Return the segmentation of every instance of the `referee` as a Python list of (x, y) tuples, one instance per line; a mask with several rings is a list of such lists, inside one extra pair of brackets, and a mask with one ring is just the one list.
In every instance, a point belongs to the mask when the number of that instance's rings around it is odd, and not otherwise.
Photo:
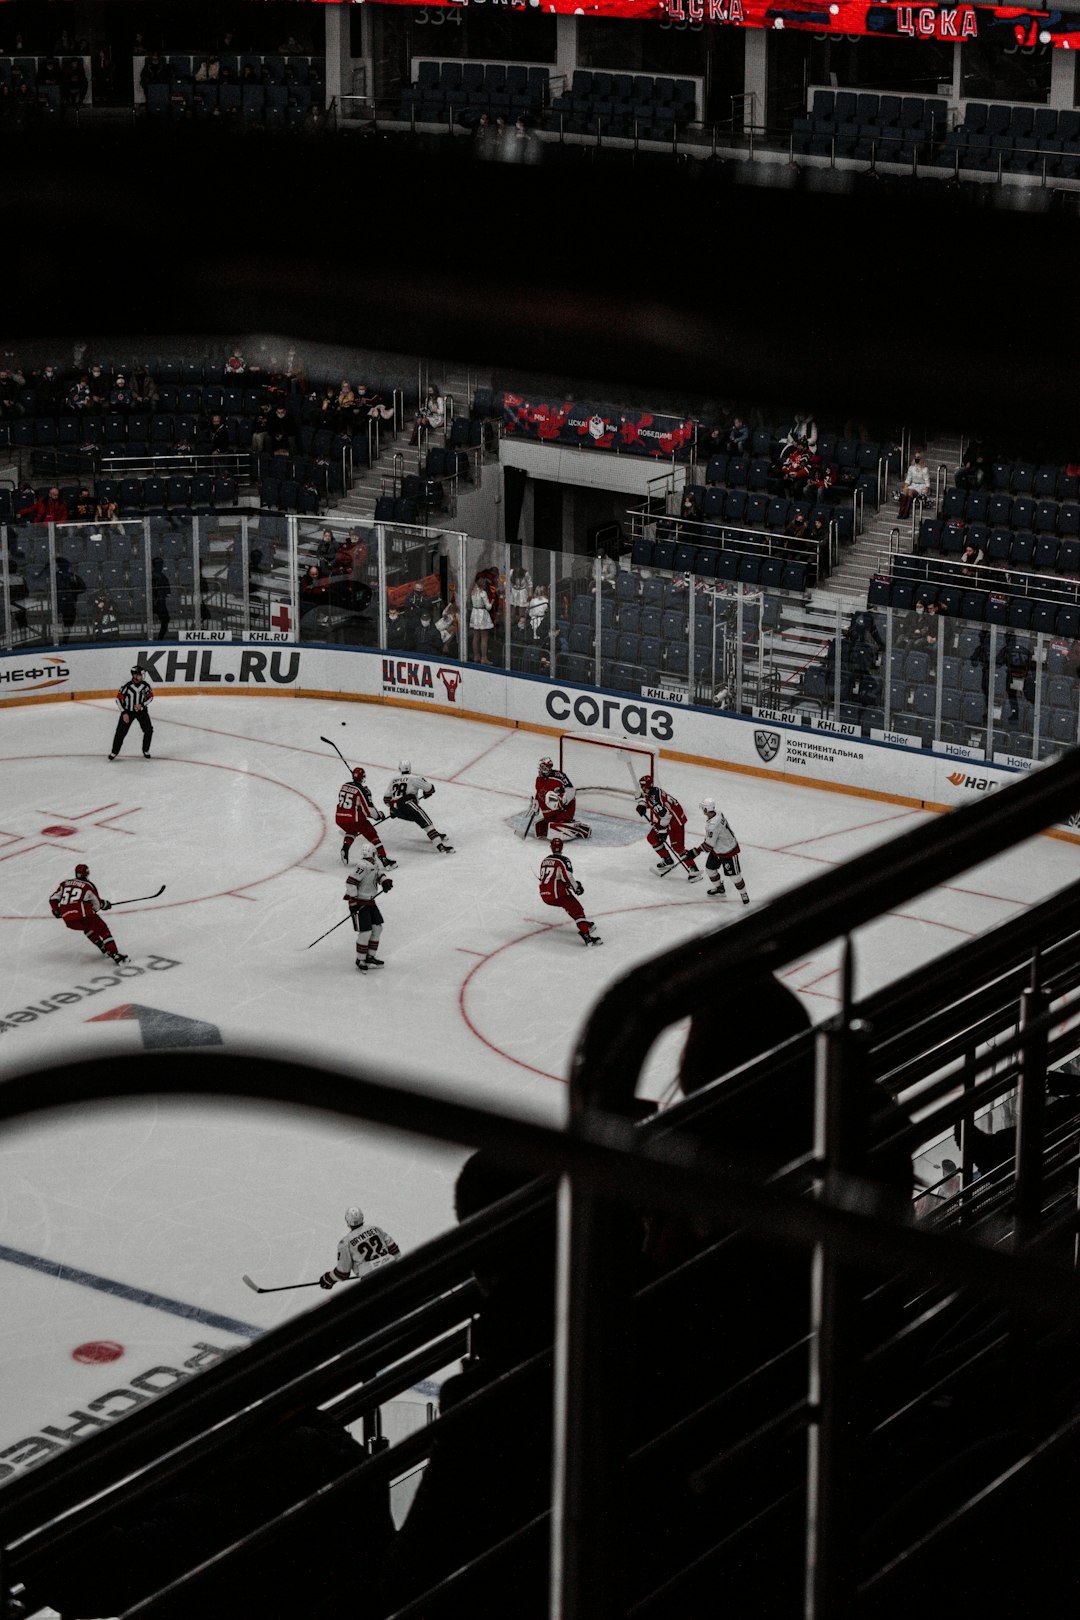
[(111, 762), (118, 756), (134, 718), (142, 732), (142, 752), (144, 758), (151, 758), (150, 747), (153, 731), (153, 727), (146, 709), (153, 698), (153, 692), (143, 670), (137, 665), (130, 670), (131, 679), (119, 689), (116, 700), (120, 713), (108, 758)]

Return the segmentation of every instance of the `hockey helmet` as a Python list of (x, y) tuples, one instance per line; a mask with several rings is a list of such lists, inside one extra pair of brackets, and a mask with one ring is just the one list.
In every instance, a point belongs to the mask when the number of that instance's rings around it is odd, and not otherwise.
[(75, 877), (78, 879), (85, 879), (89, 878), (90, 872), (88, 865), (81, 863), (75, 867)]
[(557, 856), (561, 854), (564, 846), (563, 840), (558, 837), (550, 839), (550, 846), (552, 853)]
[(411, 761), (404, 759), (399, 762), (399, 771), (401, 775), (406, 776), (410, 774), (412, 769)]
[(646, 774), (639, 777), (639, 785), (644, 791), (653, 786), (653, 779), (651, 775)]
[(352, 779), (357, 782), (362, 783), (366, 777), (366, 773), (364, 767), (355, 767), (352, 771)]
[(715, 801), (710, 797), (705, 797), (700, 802), (700, 809), (708, 816), (716, 814), (717, 809)]
[(539, 762), (538, 768), (540, 772), (546, 774), (554, 770), (553, 761), (550, 757), (542, 757)]
[(364, 1216), (362, 1210), (357, 1206), (350, 1206), (345, 1213), (345, 1218), (347, 1226), (351, 1228), (357, 1228), (363, 1225), (364, 1221)]

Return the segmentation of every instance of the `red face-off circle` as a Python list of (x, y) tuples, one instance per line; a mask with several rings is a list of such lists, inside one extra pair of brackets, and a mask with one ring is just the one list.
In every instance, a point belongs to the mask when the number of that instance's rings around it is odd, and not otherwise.
[(113, 1341), (91, 1341), (80, 1345), (72, 1351), (72, 1359), (84, 1364), (97, 1364), (113, 1362), (122, 1357), (125, 1352), (123, 1346)]

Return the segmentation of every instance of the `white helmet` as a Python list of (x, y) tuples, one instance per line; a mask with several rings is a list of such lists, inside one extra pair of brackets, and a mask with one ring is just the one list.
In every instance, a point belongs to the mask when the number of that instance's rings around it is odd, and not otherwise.
[(364, 1216), (362, 1210), (357, 1206), (350, 1206), (345, 1213), (345, 1218), (347, 1226), (351, 1228), (357, 1228), (362, 1226), (364, 1222)]
[(714, 815), (717, 811), (717, 807), (715, 801), (709, 797), (705, 797), (700, 802), (700, 809), (707, 815)]
[(412, 768), (411, 761), (404, 759), (399, 762), (399, 771), (403, 776), (411, 773)]

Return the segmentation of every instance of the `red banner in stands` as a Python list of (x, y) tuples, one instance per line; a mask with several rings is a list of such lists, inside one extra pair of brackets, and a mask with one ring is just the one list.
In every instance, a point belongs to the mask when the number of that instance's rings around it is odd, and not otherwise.
[(689, 457), (694, 442), (696, 426), (692, 421), (640, 411), (614, 410), (578, 401), (531, 400), (513, 393), (503, 393), (500, 404), (504, 435), (599, 451), (609, 451), (682, 460)]
[[(767, 0), (541, 0), (544, 10), (565, 15), (586, 15), (658, 21), (672, 25), (709, 25), (805, 31), (821, 36), (870, 35), (908, 39), (970, 40), (976, 38), (998, 39), (1010, 52), (1018, 46), (1028, 49), (1041, 45), (1080, 50), (1080, 15), (1015, 7), (902, 3), (898, 0)], [(474, 6), (525, 11), (534, 0), (429, 0), (430, 5), (458, 9)], [(379, 0), (385, 4), (414, 4), (414, 0)]]

